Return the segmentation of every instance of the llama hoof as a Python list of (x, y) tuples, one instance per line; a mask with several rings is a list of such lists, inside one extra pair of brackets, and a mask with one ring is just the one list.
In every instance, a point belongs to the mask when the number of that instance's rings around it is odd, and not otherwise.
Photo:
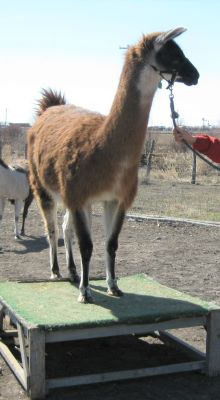
[(62, 278), (62, 276), (59, 272), (57, 273), (52, 273), (50, 277), (51, 280), (58, 280)]
[(123, 296), (123, 292), (117, 287), (111, 287), (113, 288), (109, 288), (107, 291), (107, 294), (110, 296), (121, 297)]
[(76, 284), (80, 283), (80, 278), (78, 274), (71, 274), (70, 273), (69, 278), (72, 283), (78, 283)]
[(15, 236), (15, 240), (22, 240), (21, 236), (18, 234), (16, 235)]
[(94, 303), (93, 297), (91, 295), (85, 294), (84, 295), (80, 294), (78, 298), (78, 302), (85, 304), (92, 303)]
[(93, 296), (92, 298), (90, 287), (85, 287), (87, 288), (83, 287), (85, 288), (80, 288), (80, 293), (78, 298), (78, 302), (85, 304), (89, 303), (93, 303), (94, 302), (93, 300)]

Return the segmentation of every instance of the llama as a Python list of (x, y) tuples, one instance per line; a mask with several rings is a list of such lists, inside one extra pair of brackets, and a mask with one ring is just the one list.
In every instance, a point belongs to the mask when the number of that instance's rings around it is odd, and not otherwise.
[[(67, 264), (71, 281), (80, 282), (78, 301), (85, 303), (93, 301), (89, 284), (89, 265), (93, 248), (91, 233), (91, 205), (96, 201), (103, 201), (106, 238), (106, 278), (109, 295), (119, 296), (123, 294), (118, 286), (115, 270), (115, 261), (119, 234), (121, 230), (126, 212), (133, 202), (137, 189), (138, 166), (144, 142), (149, 115), (154, 95), (162, 77), (182, 82), (187, 85), (196, 85), (200, 75), (173, 39), (186, 30), (182, 28), (177, 28), (166, 32), (154, 33), (144, 36), (138, 43), (128, 49), (118, 88), (109, 115), (105, 116), (66, 103), (62, 95), (49, 89), (43, 91), (43, 95), (39, 103), (38, 116), (28, 135), (30, 181), (44, 219), (50, 247), (50, 256), (51, 278), (56, 279), (60, 277), (57, 255), (58, 230), (56, 216), (58, 202), (62, 202), (66, 210), (63, 227)], [(72, 250), (73, 238), (73, 226), (77, 236), (81, 257), (81, 279), (77, 273)]]
[(33, 194), (29, 184), (28, 176), (27, 172), (24, 168), (20, 167), (15, 167), (8, 165), (0, 158), (0, 220), (2, 220), (5, 204), (5, 200), (8, 199), (14, 205), (15, 211), (15, 229), (14, 231), (16, 239), (20, 239), (19, 228), (18, 226), (19, 218), (23, 203), (24, 203), (24, 207), (23, 212), (21, 234), (24, 235), (25, 233), (25, 220), (27, 216), (28, 209), (33, 199)]

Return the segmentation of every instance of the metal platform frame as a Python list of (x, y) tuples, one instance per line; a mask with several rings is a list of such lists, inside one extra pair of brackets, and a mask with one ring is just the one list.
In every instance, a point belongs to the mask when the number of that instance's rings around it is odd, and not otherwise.
[[(181, 318), (162, 322), (158, 322), (147, 324), (119, 324), (106, 327), (102, 326), (93, 328), (75, 329), (71, 328), (67, 329), (52, 330), (42, 329), (36, 326), (31, 326), (25, 321), (16, 316), (7, 306), (4, 302), (0, 302), (0, 353), (23, 387), (29, 395), (31, 399), (43, 399), (50, 389), (79, 385), (139, 378), (143, 377), (189, 371), (200, 371), (211, 377), (220, 374), (220, 309), (214, 310), (201, 317)], [(186, 352), (190, 357), (190, 361), (174, 364), (130, 370), (126, 370), (60, 378), (46, 379), (45, 372), (45, 345), (48, 343), (55, 343), (67, 341), (84, 340), (95, 338), (103, 338), (124, 335), (151, 336), (157, 337), (164, 343), (169, 343)], [(167, 331), (174, 329), (197, 327), (195, 326), (202, 326), (206, 331), (206, 352), (203, 353), (198, 350)], [(20, 351), (21, 357), (21, 363), (17, 360), (10, 350), (8, 344), (9, 338), (15, 341)], [(8, 318), (15, 328), (12, 330), (5, 330), (3, 321)]]

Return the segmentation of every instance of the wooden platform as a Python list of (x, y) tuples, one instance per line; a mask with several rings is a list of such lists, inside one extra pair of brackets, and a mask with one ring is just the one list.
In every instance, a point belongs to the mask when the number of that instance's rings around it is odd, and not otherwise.
[[(119, 284), (124, 293), (122, 298), (109, 297), (106, 293), (106, 286), (105, 281), (92, 281), (91, 285), (95, 303), (86, 305), (77, 303), (78, 289), (69, 282), (34, 282), (30, 283), (8, 282), (0, 282), (0, 352), (24, 388), (29, 394), (32, 399), (43, 398), (50, 389), (60, 387), (136, 378), (161, 374), (200, 370), (211, 376), (220, 375), (220, 308), (214, 304), (189, 296), (160, 284), (142, 274), (120, 279)], [(104, 372), (76, 376), (46, 379), (45, 370), (45, 346), (49, 343), (53, 343), (104, 338), (123, 335), (156, 336), (163, 342), (168, 342), (187, 352), (190, 357), (190, 361), (175, 364), (119, 371)], [(168, 330), (193, 327), (200, 326), (205, 327), (207, 336), (206, 350), (204, 354), (171, 334)], [(21, 356), (21, 361), (15, 358), (8, 343), (9, 338), (17, 343)], [(6, 327), (5, 321), (8, 317), (14, 329), (9, 331)]]

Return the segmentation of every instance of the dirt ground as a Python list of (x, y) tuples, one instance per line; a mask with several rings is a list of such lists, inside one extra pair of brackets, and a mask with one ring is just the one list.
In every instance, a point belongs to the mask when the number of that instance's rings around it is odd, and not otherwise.
[[(161, 283), (185, 292), (216, 303), (220, 305), (220, 278), (219, 269), (220, 247), (220, 228), (178, 223), (171, 223), (142, 221), (127, 219), (121, 234), (117, 259), (117, 273), (118, 277), (144, 272)], [(60, 400), (66, 399), (83, 400), (87, 398), (94, 400), (104, 399), (109, 400), (137, 400), (220, 400), (220, 377), (214, 378), (209, 378), (199, 373), (183, 373), (135, 380), (92, 385), (51, 391), (47, 399)], [(49, 377), (53, 369), (60, 376), (73, 366), (77, 371), (90, 367), (104, 370), (109, 361), (112, 369), (115, 361), (118, 369), (126, 365), (129, 369), (134, 365), (143, 365), (144, 351), (151, 365), (169, 360), (178, 362), (182, 355), (168, 347), (155, 342), (150, 345), (144, 340), (128, 338), (122, 338), (102, 341), (98, 343), (93, 340), (87, 346), (86, 353), (83, 353), (85, 344), (79, 342), (76, 349), (65, 344), (60, 348), (56, 347), (56, 355), (51, 347), (46, 349), (48, 361), (47, 372)], [(13, 235), (13, 209), (8, 204), (0, 231), (0, 280), (40, 279), (49, 277), (49, 265), (48, 248), (42, 221), (35, 204), (32, 204), (26, 226), (26, 236), (20, 241), (15, 241)], [(15, 400), (28, 398), (24, 391), (2, 359), (0, 359), (0, 400)], [(91, 269), (91, 277), (104, 277), (103, 234), (102, 219), (96, 215), (93, 220), (94, 252)], [(181, 331), (181, 337), (189, 340), (191, 344), (196, 345), (199, 349), (204, 350), (205, 340), (204, 330), (200, 327)], [(60, 230), (59, 255), (61, 270), (64, 278), (68, 275), (65, 266), (65, 254), (61, 231)], [(76, 261), (79, 266), (79, 254), (76, 250)], [(58, 219), (60, 224), (62, 218), (61, 212)]]

